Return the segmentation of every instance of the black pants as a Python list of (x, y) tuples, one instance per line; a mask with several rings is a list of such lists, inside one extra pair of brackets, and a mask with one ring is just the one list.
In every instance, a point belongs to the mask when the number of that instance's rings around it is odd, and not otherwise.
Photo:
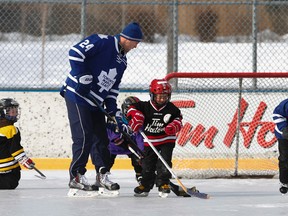
[(278, 139), (278, 143), (279, 155), (278, 159), (279, 163), (279, 179), (281, 183), (288, 184), (288, 140), (284, 139)]
[(0, 189), (14, 189), (18, 186), (19, 182), (19, 181), (21, 177), (20, 169), (13, 169), (11, 172), (3, 174), (0, 174)]
[(91, 110), (87, 107), (78, 105), (70, 101), (65, 98), (72, 137), (73, 142), (72, 146), (72, 150), (73, 156), (69, 171), (71, 179), (76, 176), (77, 172), (84, 175), (86, 171), (86, 165), (88, 161), (90, 152), (91, 154), (92, 161), (95, 166), (96, 171), (98, 172), (100, 167), (106, 167), (106, 168), (110, 166), (110, 152), (108, 148), (109, 141), (106, 129), (105, 114), (100, 110)]
[[(134, 169), (135, 173), (141, 173), (142, 171), (142, 167), (139, 163), (139, 159), (133, 154), (128, 154), (127, 156), (131, 159), (131, 163)], [(115, 161), (115, 159), (117, 156), (118, 155), (111, 154), (110, 161), (110, 165), (109, 169), (111, 169)]]
[[(144, 146), (144, 150), (145, 156), (143, 160), (142, 161), (142, 177), (141, 184), (146, 188), (151, 188), (151, 185), (154, 185), (156, 176), (157, 173), (157, 177), (156, 186), (160, 186), (165, 184), (169, 184), (169, 182), (171, 177), (171, 173), (169, 171), (158, 157), (151, 147)], [(155, 147), (160, 154), (170, 167), (172, 167), (172, 158), (173, 150), (175, 146), (175, 143), (169, 143), (171, 144), (166, 144), (160, 145)]]

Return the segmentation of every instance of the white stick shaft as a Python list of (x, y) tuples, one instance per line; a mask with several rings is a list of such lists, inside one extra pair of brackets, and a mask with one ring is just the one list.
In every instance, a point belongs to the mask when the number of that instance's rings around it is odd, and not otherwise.
[(135, 152), (133, 148), (128, 145), (128, 149), (139, 159), (141, 159), (141, 157)]
[(144, 132), (140, 131), (141, 134), (145, 140), (157, 155), (158, 157), (169, 171), (175, 179), (179, 179), (178, 178), (171, 168), (164, 159), (161, 155), (153, 145), (146, 135), (145, 136)]
[(172, 169), (167, 163), (161, 155), (153, 145), (149, 139), (148, 138), (143, 131), (140, 131), (140, 133), (145, 140), (156, 154), (158, 157), (169, 171), (171, 174), (176, 180), (180, 185), (183, 190), (187, 193), (188, 190), (187, 189), (180, 180), (177, 176), (173, 171)]

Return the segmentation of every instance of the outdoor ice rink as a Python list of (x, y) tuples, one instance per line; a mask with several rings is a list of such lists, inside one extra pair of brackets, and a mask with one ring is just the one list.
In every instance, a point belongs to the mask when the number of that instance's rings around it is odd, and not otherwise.
[[(232, 216), (237, 215), (246, 216), (278, 216), (287, 215), (288, 209), (288, 196), (282, 196), (278, 191), (278, 179), (199, 179), (181, 180), (185, 186), (189, 187), (195, 185), (199, 190), (211, 194), (210, 200), (204, 200), (196, 198), (190, 198), (178, 197), (171, 192), (168, 198), (160, 198), (155, 188), (150, 193), (148, 197), (139, 198), (133, 196), (133, 190), (136, 185), (134, 178), (134, 174), (132, 170), (113, 170), (110, 179), (120, 184), (120, 196), (111, 198), (104, 197), (82, 198), (71, 198), (67, 197), (68, 185), (68, 171), (50, 171), (42, 170), (47, 177), (46, 181), (33, 176), (37, 173), (33, 170), (23, 170), (21, 183), (16, 190), (4, 190), (0, 191), (0, 201), (1, 205), (0, 216), (89, 216), (95, 215), (100, 216), (152, 216), (156, 215), (163, 216), (180, 216), (184, 215), (195, 216)], [(91, 183), (94, 181), (95, 172), (89, 170), (86, 175)]]

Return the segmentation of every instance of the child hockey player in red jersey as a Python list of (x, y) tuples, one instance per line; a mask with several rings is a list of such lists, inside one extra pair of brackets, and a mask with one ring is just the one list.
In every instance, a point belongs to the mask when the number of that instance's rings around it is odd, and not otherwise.
[[(141, 162), (137, 156), (131, 152), (128, 148), (128, 143), (119, 132), (115, 132), (115, 128), (108, 127), (107, 131), (109, 139), (110, 139), (109, 149), (111, 154), (111, 169), (113, 165), (117, 156), (118, 155), (122, 155), (126, 154), (130, 159), (131, 157), (131, 163), (134, 169), (137, 182), (141, 185), (142, 173), (141, 174), (142, 170)], [(132, 96), (128, 96), (123, 102), (121, 106), (122, 115), (124, 115), (121, 117), (125, 125), (127, 125), (128, 124), (127, 115), (128, 110), (131, 104), (132, 104), (136, 103), (140, 101), (137, 97)], [(169, 181), (169, 185), (171, 189), (177, 196), (190, 197), (190, 195), (186, 194), (182, 188), (177, 185), (176, 185)], [(133, 140), (134, 140), (138, 147), (143, 151), (144, 147), (143, 139), (142, 135), (138, 132), (131, 134), (132, 141)], [(189, 190), (196, 191), (197, 191), (195, 187), (193, 187)], [(128, 128), (127, 131), (129, 130)]]
[(19, 163), (25, 167), (32, 170), (35, 164), (26, 154), (23, 148), (20, 143), (21, 139), (20, 130), (13, 125), (19, 118), (19, 106), (18, 102), (13, 99), (9, 98), (4, 98), (0, 100), (0, 165), (0, 189), (14, 189), (18, 186), (21, 175), (20, 171), (21, 169)]
[[(131, 105), (128, 110), (127, 116), (129, 121), (129, 124), (134, 132), (137, 132), (141, 129), (159, 152), (168, 165), (172, 168), (172, 155), (176, 139), (176, 133), (179, 132), (182, 126), (182, 115), (180, 110), (172, 103), (170, 101), (172, 89), (171, 85), (165, 79), (156, 79), (151, 82), (149, 91), (150, 93), (150, 100), (145, 102), (141, 101)], [(145, 156), (142, 162), (142, 169), (143, 167), (141, 185), (134, 189), (135, 196), (147, 196), (151, 188), (154, 183), (157, 171), (157, 179), (156, 186), (158, 186), (159, 194), (161, 196), (170, 193), (170, 189), (169, 185), (171, 174), (160, 160), (151, 147), (144, 141), (144, 150)]]

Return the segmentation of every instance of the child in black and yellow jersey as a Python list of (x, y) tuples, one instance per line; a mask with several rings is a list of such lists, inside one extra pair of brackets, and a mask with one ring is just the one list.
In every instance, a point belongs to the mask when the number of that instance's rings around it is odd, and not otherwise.
[(20, 132), (18, 128), (13, 125), (18, 120), (20, 115), (19, 108), (19, 103), (13, 99), (9, 98), (4, 98), (0, 100), (0, 189), (14, 189), (18, 186), (21, 176), (20, 169), (20, 164), (29, 169), (33, 169), (35, 164), (26, 154), (20, 142), (21, 138)]

